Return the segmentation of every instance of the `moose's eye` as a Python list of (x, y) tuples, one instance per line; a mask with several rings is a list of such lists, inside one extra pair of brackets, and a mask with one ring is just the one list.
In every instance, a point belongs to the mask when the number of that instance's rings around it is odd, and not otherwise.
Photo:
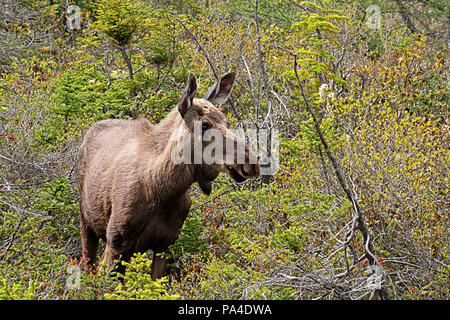
[(205, 131), (209, 129), (210, 127), (209, 123), (207, 122), (203, 122), (202, 125), (202, 131)]

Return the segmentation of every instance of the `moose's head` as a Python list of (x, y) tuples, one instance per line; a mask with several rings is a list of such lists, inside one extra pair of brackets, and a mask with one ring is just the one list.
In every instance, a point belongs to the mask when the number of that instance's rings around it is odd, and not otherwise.
[(223, 77), (207, 91), (203, 98), (199, 99), (195, 98), (197, 87), (196, 78), (191, 74), (178, 106), (178, 110), (190, 134), (188, 144), (190, 148), (189, 156), (196, 167), (196, 179), (204, 193), (210, 194), (212, 186), (212, 182), (220, 172), (227, 172), (236, 182), (242, 182), (251, 177), (258, 176), (260, 172), (257, 156), (246, 143), (229, 129), (229, 123), (226, 117), (228, 109), (224, 104), (227, 99), (235, 78), (235, 73), (231, 72)]

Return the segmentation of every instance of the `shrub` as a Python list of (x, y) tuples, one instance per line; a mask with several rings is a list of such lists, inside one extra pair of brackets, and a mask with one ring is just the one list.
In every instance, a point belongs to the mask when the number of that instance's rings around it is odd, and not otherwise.
[(106, 293), (104, 298), (114, 300), (171, 300), (178, 299), (179, 295), (168, 294), (166, 284), (168, 278), (162, 278), (152, 281), (150, 272), (152, 260), (148, 259), (145, 254), (137, 253), (131, 258), (130, 262), (121, 262), (127, 268), (123, 278), (123, 283), (121, 282), (117, 285), (113, 293)]
[(0, 300), (29, 300), (37, 298), (35, 295), (36, 285), (34, 282), (30, 282), (27, 287), (20, 283), (15, 283), (11, 284), (7, 279), (0, 279)]

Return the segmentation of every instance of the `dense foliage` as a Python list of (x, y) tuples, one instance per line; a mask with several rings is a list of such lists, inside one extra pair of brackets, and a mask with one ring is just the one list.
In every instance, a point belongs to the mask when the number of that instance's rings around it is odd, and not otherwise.
[[(450, 7), (446, 1), (263, 0), (257, 1), (83, 0), (73, 1), (79, 10), (69, 9), (66, 1), (30, 1), (0, 0), (3, 9), (0, 13), (0, 299), (365, 299), (376, 298), (407, 299), (450, 299), (449, 177), (448, 62)], [(224, 175), (218, 176), (211, 195), (205, 196), (195, 184), (191, 191), (193, 205), (178, 240), (164, 256), (172, 259), (169, 276), (157, 281), (150, 280), (151, 251), (133, 257), (123, 277), (95, 273), (81, 256), (78, 197), (73, 177), (77, 151), (86, 130), (100, 119), (144, 117), (157, 124), (178, 102), (189, 73), (196, 74), (201, 94), (223, 74), (236, 70), (237, 79), (229, 100), (232, 110), (227, 116), (234, 127), (278, 129), (280, 167), (276, 174), (237, 184)], [(376, 5), (379, 11), (369, 11), (369, 5)], [(342, 174), (343, 182), (336, 175), (336, 170)]]

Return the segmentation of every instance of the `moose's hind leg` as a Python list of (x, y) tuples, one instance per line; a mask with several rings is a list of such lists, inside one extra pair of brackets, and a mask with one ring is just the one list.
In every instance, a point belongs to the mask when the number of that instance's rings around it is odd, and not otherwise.
[(98, 246), (99, 242), (99, 237), (95, 233), (86, 223), (82, 217), (80, 227), (82, 244), (83, 256), (88, 259), (88, 263), (93, 266), (96, 262)]

